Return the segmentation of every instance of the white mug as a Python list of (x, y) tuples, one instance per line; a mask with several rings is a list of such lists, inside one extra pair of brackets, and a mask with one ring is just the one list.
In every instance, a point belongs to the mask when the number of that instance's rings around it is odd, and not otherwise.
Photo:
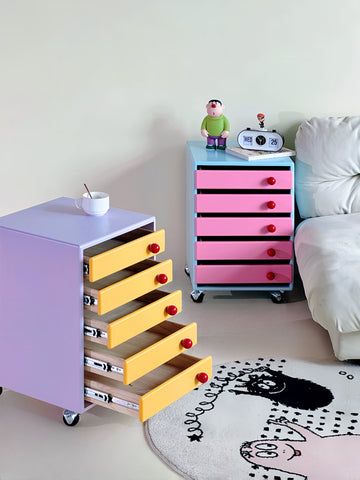
[(81, 198), (75, 200), (75, 204), (78, 209), (82, 209), (86, 214), (96, 216), (101, 216), (107, 213), (109, 206), (109, 194), (102, 192), (91, 192), (92, 199), (88, 193), (84, 193)]

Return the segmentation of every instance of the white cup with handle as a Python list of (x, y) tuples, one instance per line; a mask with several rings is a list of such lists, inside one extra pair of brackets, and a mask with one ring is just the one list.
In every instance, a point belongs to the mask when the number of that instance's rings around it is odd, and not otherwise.
[(109, 209), (109, 195), (104, 192), (91, 192), (89, 193), (84, 193), (81, 198), (75, 200), (75, 204), (78, 209), (82, 209), (86, 214), (94, 216), (102, 216), (106, 214)]

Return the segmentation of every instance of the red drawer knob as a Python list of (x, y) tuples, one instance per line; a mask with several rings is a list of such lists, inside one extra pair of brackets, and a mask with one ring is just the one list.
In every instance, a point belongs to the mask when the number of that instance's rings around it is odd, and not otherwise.
[(267, 227), (268, 232), (272, 233), (276, 232), (276, 226), (273, 224), (269, 224)]
[(176, 315), (178, 311), (177, 307), (174, 305), (170, 305), (166, 307), (166, 311), (167, 313), (168, 314), (172, 316)]
[(197, 374), (196, 378), (199, 382), (204, 384), (205, 383), (207, 382), (209, 378), (207, 373), (203, 372), (202, 372), (198, 374)]
[(148, 248), (151, 253), (155, 254), (159, 253), (160, 249), (160, 245), (156, 243), (153, 243), (149, 245)]
[(167, 275), (163, 273), (159, 274), (158, 274), (156, 278), (157, 282), (161, 283), (159, 284), (163, 284), (167, 283), (168, 279)]
[(274, 280), (275, 278), (275, 273), (273, 272), (268, 272), (266, 275), (267, 279), (270, 280)]
[(276, 250), (272, 248), (269, 248), (267, 251), (267, 255), (271, 257), (274, 257), (276, 254)]
[(267, 204), (267, 208), (270, 209), (274, 209), (276, 207), (276, 203), (273, 201), (268, 201)]
[(189, 349), (192, 348), (193, 344), (192, 340), (190, 338), (186, 338), (181, 341), (181, 346), (185, 348), (185, 349)]
[(268, 177), (267, 179), (267, 183), (270, 185), (275, 185), (276, 183), (276, 178), (274, 177)]

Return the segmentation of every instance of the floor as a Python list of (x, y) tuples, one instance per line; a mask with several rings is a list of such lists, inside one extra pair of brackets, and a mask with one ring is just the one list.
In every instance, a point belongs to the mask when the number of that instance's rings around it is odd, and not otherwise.
[[(0, 480), (84, 480), (114, 480), (170, 480), (179, 478), (152, 453), (145, 441), (141, 424), (135, 419), (96, 406), (83, 415), (79, 424), (73, 428), (67, 428), (62, 423), (62, 411), (56, 407), (5, 390), (0, 399)], [(275, 305), (265, 295), (252, 293), (228, 295), (206, 295), (203, 304), (195, 304), (189, 298), (190, 284), (185, 275), (178, 275), (179, 280), (174, 287), (184, 289), (184, 310), (181, 317), (183, 323), (197, 321), (199, 331), (199, 345), (192, 350), (192, 354), (200, 356), (212, 354), (215, 363), (258, 356), (285, 356), (315, 360), (334, 358), (327, 333), (312, 320), (299, 285), (287, 304)]]

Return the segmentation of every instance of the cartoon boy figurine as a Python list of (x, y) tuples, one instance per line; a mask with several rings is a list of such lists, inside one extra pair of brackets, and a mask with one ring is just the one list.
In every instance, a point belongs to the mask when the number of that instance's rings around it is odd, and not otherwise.
[(226, 138), (229, 136), (230, 126), (228, 119), (223, 114), (224, 107), (221, 101), (216, 99), (211, 99), (206, 106), (206, 109), (208, 114), (203, 120), (201, 126), (201, 135), (207, 139), (207, 149), (214, 149), (225, 150), (226, 146)]

